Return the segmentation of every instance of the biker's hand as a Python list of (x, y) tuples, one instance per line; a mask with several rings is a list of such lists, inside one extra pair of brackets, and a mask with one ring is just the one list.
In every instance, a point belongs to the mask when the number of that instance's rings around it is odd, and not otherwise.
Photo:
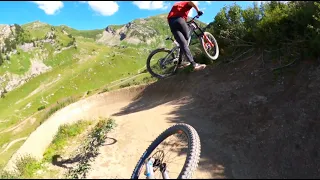
[(202, 11), (198, 11), (198, 16), (200, 16), (204, 13)]

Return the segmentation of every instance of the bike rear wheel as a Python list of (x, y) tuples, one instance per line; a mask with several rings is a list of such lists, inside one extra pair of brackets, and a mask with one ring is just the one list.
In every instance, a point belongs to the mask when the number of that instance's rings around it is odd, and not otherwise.
[[(173, 135), (185, 135), (188, 143), (186, 153), (186, 158), (182, 160), (183, 166), (180, 171), (175, 173), (178, 174), (177, 179), (191, 179), (198, 166), (199, 161), (200, 157), (201, 148), (200, 139), (198, 134), (196, 130), (191, 126), (183, 123), (179, 123), (170, 127), (160, 134), (151, 144), (146, 150), (141, 157), (136, 165), (132, 174), (131, 179), (138, 179), (141, 172), (145, 167), (146, 160), (150, 157), (155, 156), (159, 151), (156, 152), (151, 155), (154, 150), (164, 141), (169, 137)], [(174, 158), (170, 155), (168, 159), (171, 161), (179, 159)], [(177, 152), (180, 157), (185, 153), (181, 152)], [(174, 168), (167, 166), (170, 174), (170, 169), (173, 171)], [(172, 145), (177, 147), (180, 145), (174, 144)], [(163, 154), (163, 159), (166, 159)], [(169, 176), (170, 178), (174, 178)], [(158, 169), (154, 170), (155, 171)]]
[[(147, 63), (146, 66), (149, 73), (153, 76), (160, 79), (160, 78), (164, 78), (172, 75), (176, 73), (179, 62), (178, 61), (178, 55), (174, 53), (178, 53), (176, 52), (171, 52), (170, 50), (162, 48), (160, 48), (151, 52), (147, 59)], [(170, 66), (169, 68), (165, 70), (168, 66)], [(163, 58), (168, 57), (165, 59)]]
[[(216, 40), (212, 34), (208, 32), (204, 32), (204, 36), (202, 37), (201, 38), (201, 44), (206, 56), (210, 59), (212, 60), (216, 60), (218, 58), (219, 54), (219, 49), (218, 44)], [(208, 40), (210, 40), (210, 41), (214, 46), (212, 47)], [(205, 37), (206, 35), (206, 39)]]

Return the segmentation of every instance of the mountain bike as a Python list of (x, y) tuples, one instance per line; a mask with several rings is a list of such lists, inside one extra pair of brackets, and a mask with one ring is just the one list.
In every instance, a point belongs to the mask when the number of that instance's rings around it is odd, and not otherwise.
[[(200, 139), (198, 134), (196, 130), (191, 126), (187, 124), (183, 123), (179, 123), (170, 127), (161, 133), (150, 145), (143, 154), (136, 165), (131, 176), (131, 179), (138, 179), (143, 169), (144, 169), (144, 174), (146, 179), (154, 179), (158, 177), (165, 179), (176, 179), (171, 175), (176, 174), (178, 179), (191, 179), (196, 169), (197, 169), (200, 157), (201, 148)], [(179, 141), (178, 143), (171, 143), (165, 141), (171, 136), (175, 139)], [(166, 148), (161, 148), (160, 143), (171, 148), (169, 150), (166, 154), (165, 152)], [(170, 165), (171, 161), (175, 164), (181, 162), (181, 167), (175, 165), (173, 166)], [(188, 144), (183, 148), (181, 147), (184, 142)], [(176, 150), (172, 150), (173, 147), (180, 149), (181, 151)], [(171, 152), (177, 156), (168, 155), (167, 154)], [(157, 150), (155, 149), (160, 148)]]
[[(147, 69), (151, 75), (157, 78), (164, 78), (175, 74), (182, 61), (182, 55), (179, 44), (171, 37), (168, 37), (164, 40), (170, 40), (174, 43), (174, 47), (171, 50), (166, 48), (159, 48), (152, 51), (149, 55), (147, 59), (147, 63), (146, 65)], [(219, 49), (218, 44), (216, 40), (212, 34), (203, 30), (194, 20), (199, 17), (201, 17), (197, 15), (187, 22), (189, 28), (189, 32), (188, 45), (189, 46), (191, 41), (192, 35), (195, 34), (200, 41), (202, 49), (207, 57), (211, 60), (216, 60), (219, 55)], [(162, 74), (156, 73), (155, 70), (165, 70), (169, 64), (173, 66), (167, 69), (168, 73)], [(151, 66), (152, 58), (158, 56), (158, 54), (160, 58), (156, 58), (156, 63)], [(161, 53), (168, 54), (163, 57), (159, 55)], [(201, 31), (197, 33), (196, 30)]]

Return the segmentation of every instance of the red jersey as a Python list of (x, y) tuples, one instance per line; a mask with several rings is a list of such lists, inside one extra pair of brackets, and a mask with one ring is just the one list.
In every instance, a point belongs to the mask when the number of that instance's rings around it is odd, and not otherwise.
[(181, 17), (185, 19), (186, 20), (187, 20), (188, 14), (192, 7), (188, 3), (188, 1), (180, 1), (182, 2), (178, 2), (174, 4), (171, 10), (168, 15), (168, 19), (172, 17)]

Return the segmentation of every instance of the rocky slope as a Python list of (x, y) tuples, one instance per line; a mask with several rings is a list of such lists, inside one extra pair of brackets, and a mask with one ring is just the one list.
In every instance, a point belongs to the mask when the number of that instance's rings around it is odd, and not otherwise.
[(149, 44), (164, 36), (165, 34), (169, 34), (169, 28), (166, 22), (166, 15), (161, 14), (163, 15), (148, 17), (150, 18), (144, 18), (135, 20), (124, 25), (113, 25), (107, 26), (105, 30), (102, 35), (103, 36), (96, 41), (102, 43), (109, 45), (118, 45), (122, 42), (134, 44), (145, 43)]
[[(107, 26), (102, 35), (96, 42), (103, 43), (109, 45), (132, 44), (139, 44), (139, 43), (151, 45), (153, 44), (157, 44), (161, 43), (165, 36), (171, 35), (170, 29), (167, 23), (167, 14), (162, 14), (145, 18), (137, 19), (133, 21), (123, 25), (113, 25)], [(206, 25), (203, 22), (197, 21), (202, 27)]]
[[(52, 47), (54, 51), (59, 51), (64, 48), (76, 48), (76, 39), (61, 30), (61, 32), (53, 27), (49, 28), (50, 26), (44, 23), (38, 22), (31, 23), (23, 27), (19, 25), (4, 25), (0, 26), (1, 37), (0, 40), (0, 64), (2, 72), (0, 74), (1, 96), (3, 96), (3, 92), (8, 92), (22, 85), (26, 82), (34, 77), (51, 69), (51, 67), (44, 64), (44, 62), (48, 57), (50, 53), (48, 48), (44, 47), (47, 46)], [(12, 72), (13, 63), (18, 60), (17, 66), (19, 66), (17, 71)], [(29, 63), (29, 67), (23, 67), (22, 63)]]

